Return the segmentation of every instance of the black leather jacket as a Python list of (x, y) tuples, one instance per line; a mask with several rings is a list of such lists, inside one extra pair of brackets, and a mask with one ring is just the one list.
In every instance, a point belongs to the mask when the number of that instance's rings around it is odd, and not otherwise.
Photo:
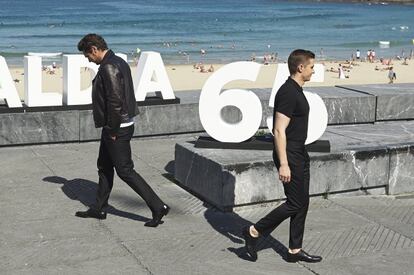
[(139, 113), (136, 102), (132, 78), (129, 65), (121, 58), (117, 56), (110, 50), (107, 51), (100, 65), (98, 72), (92, 82), (92, 96), (93, 116), (96, 128), (103, 127), (112, 135), (116, 135), (121, 123), (127, 122)]

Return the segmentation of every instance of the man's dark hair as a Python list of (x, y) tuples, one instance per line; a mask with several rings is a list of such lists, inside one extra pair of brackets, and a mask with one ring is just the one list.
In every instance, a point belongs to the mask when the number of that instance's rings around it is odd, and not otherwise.
[(109, 49), (105, 41), (102, 36), (95, 34), (91, 33), (86, 35), (79, 41), (78, 46), (77, 45), (79, 51), (90, 53), (91, 51), (92, 46), (94, 46), (99, 50), (105, 50)]
[(315, 55), (313, 52), (306, 50), (300, 49), (296, 49), (289, 55), (288, 60), (288, 65), (289, 71), (291, 75), (295, 74), (299, 65), (302, 64), (306, 65), (309, 59), (315, 59)]

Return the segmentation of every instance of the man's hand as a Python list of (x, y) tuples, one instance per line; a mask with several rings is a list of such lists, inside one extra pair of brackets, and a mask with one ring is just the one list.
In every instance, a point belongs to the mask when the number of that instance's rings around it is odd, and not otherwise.
[(281, 165), (279, 169), (279, 179), (284, 183), (289, 183), (291, 179), (291, 172), (289, 167), (286, 163), (286, 165)]
[(113, 141), (117, 140), (116, 139), (116, 136), (110, 136)]

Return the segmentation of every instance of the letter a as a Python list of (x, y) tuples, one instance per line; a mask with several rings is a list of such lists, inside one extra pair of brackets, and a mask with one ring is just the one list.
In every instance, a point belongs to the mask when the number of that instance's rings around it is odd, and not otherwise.
[(136, 76), (134, 79), (135, 93), (137, 101), (144, 101), (146, 96), (148, 92), (153, 92), (160, 91), (162, 95), (163, 99), (176, 99), (166, 71), (160, 54), (157, 52), (142, 52), (138, 63)]

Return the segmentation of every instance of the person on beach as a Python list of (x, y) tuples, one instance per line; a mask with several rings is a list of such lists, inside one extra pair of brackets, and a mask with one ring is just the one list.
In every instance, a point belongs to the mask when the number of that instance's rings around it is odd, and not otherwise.
[(268, 65), (269, 63), (267, 58), (268, 58), (267, 54), (265, 53), (263, 56), (263, 63), (264, 65)]
[(358, 48), (356, 51), (356, 59), (359, 60), (360, 60), (360, 51)]
[(136, 193), (142, 197), (152, 212), (152, 219), (144, 224), (146, 226), (155, 227), (162, 223), (162, 218), (167, 215), (170, 209), (157, 195), (147, 183), (134, 169), (134, 164), (131, 157), (131, 150), (130, 141), (134, 132), (134, 117), (139, 113), (136, 103), (130, 67), (123, 59), (115, 55), (113, 51), (109, 49), (104, 39), (96, 34), (88, 34), (80, 40), (77, 47), (89, 61), (101, 65), (92, 83), (92, 102), (93, 116), (96, 128), (102, 127), (99, 155), (97, 162), (99, 181), (96, 197), (96, 203), (86, 211), (76, 211), (76, 216), (86, 218), (106, 219), (108, 200), (113, 186), (114, 168), (120, 178), (130, 186)]
[(338, 78), (340, 79), (344, 79), (346, 78), (344, 72), (342, 65), (343, 64), (339, 64), (338, 69)]
[(408, 65), (408, 57), (405, 57), (403, 62), (402, 65)]
[(289, 247), (286, 260), (290, 262), (304, 261), (309, 262), (318, 262), (323, 259), (319, 256), (310, 255), (302, 249), (302, 244), (305, 226), (305, 221), (309, 204), (309, 181), (310, 177), (309, 168), (310, 159), (305, 147), (308, 128), (309, 105), (303, 91), (302, 87), (311, 77), (314, 72), (314, 64), (315, 54), (309, 50), (296, 49), (288, 56), (288, 65), (290, 76), (277, 92), (274, 105), (274, 124), (273, 128), (274, 142), (273, 159), (279, 173), (279, 179), (282, 183), (287, 200), (253, 225), (243, 228), (242, 232), (248, 254), (253, 260), (257, 259), (256, 243), (260, 236), (269, 234), (283, 221), (290, 217), (290, 230)]
[(209, 71), (206, 70), (204, 65), (201, 65), (200, 68), (200, 73), (206, 73)]
[(256, 60), (256, 54), (254, 53), (252, 53), (250, 60), (251, 61), (255, 62)]
[(389, 80), (389, 84), (395, 83), (394, 82), (395, 79), (396, 81), (396, 74), (393, 70), (393, 67), (389, 67), (388, 76)]

